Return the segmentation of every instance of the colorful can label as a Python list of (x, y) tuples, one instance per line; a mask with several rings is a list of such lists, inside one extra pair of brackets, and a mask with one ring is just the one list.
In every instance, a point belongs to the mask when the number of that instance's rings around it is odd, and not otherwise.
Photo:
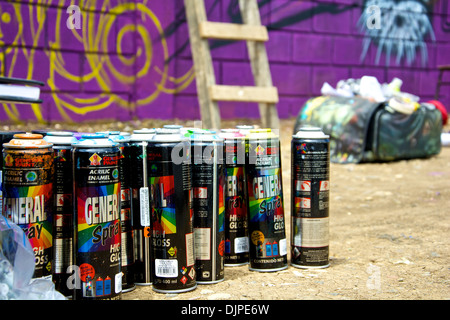
[(3, 157), (4, 161), (3, 182), (3, 215), (24, 230), (26, 236), (30, 242), (35, 254), (35, 270), (32, 278), (51, 277), (52, 273), (53, 249), (53, 177), (54, 173), (52, 144), (43, 140), (42, 135), (34, 134), (16, 134), (10, 142), (4, 144)]
[(283, 200), (282, 175), (279, 138), (268, 129), (254, 129), (246, 138), (247, 143), (246, 160), (246, 168), (248, 199), (249, 226), (250, 248), (250, 270), (263, 271), (275, 271), (287, 268), (287, 241), (285, 231), (285, 222)]
[[(115, 143), (100, 136), (88, 136), (82, 137), (78, 143), (73, 144), (75, 213), (74, 222), (75, 229), (74, 236), (74, 243), (75, 263), (78, 268), (78, 272), (80, 283), (74, 290), (74, 299), (120, 299), (122, 291), (120, 206), (120, 190), (119, 167), (120, 152)], [(92, 145), (88, 142), (91, 140), (96, 141)]]
[(224, 280), (225, 229), (225, 177), (223, 161), (223, 140), (217, 136), (205, 131), (194, 132), (191, 136), (191, 142), (193, 182), (194, 234), (194, 238), (196, 262), (197, 283), (201, 284), (214, 283)]
[(225, 266), (235, 266), (249, 263), (249, 242), (248, 225), (247, 202), (245, 174), (245, 135), (239, 133), (239, 129), (223, 129), (220, 135), (224, 140), (225, 190)]
[(318, 128), (302, 128), (293, 138), (291, 144), (291, 157), (292, 169), (291, 188), (292, 192), (291, 207), (291, 264), (296, 267), (325, 267), (329, 265), (329, 202), (330, 180), (329, 164), (330, 160), (329, 151), (329, 137)]
[[(197, 285), (196, 280), (194, 249), (192, 196), (192, 170), (190, 160), (190, 144), (188, 140), (182, 140), (180, 133), (171, 133), (166, 130), (161, 130), (149, 144), (147, 150), (149, 182), (151, 235), (154, 263), (154, 269), (153, 290), (157, 292), (185, 292), (195, 289)], [(149, 217), (143, 217), (145, 221)]]

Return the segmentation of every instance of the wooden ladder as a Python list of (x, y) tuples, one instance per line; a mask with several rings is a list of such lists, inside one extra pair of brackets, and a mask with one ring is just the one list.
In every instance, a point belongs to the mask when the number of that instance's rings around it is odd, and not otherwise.
[[(253, 102), (258, 103), (262, 127), (266, 128), (279, 129), (279, 120), (276, 105), (278, 101), (278, 89), (272, 85), (272, 81), (265, 44), (268, 39), (268, 32), (266, 27), (261, 25), (260, 15), (257, 0), (239, 0), (239, 3), (243, 24), (215, 22), (207, 21), (204, 0), (184, 0), (187, 20), (189, 28), (189, 36), (195, 71), (198, 98), (203, 126), (212, 129), (220, 130), (220, 113), (217, 101), (230, 101)], [(255, 86), (242, 86), (218, 85), (216, 82), (208, 39), (235, 40), (246, 41)]]

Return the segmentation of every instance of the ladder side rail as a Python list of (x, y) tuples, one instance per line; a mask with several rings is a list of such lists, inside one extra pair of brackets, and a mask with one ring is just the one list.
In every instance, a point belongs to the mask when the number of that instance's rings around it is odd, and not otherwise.
[[(267, 54), (264, 42), (247, 41), (248, 54), (250, 58), (252, 71), (255, 81), (255, 85), (259, 87), (271, 87), (273, 86)], [(244, 23), (250, 25), (261, 25), (261, 20), (257, 0), (239, 0), (241, 15)], [(275, 129), (279, 129), (279, 119), (276, 105), (271, 103), (259, 103), (258, 105), (263, 126)]]

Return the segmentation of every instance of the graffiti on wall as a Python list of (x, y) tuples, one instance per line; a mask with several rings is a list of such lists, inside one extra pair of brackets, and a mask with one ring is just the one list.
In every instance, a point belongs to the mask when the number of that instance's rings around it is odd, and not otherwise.
[[(182, 0), (159, 1), (143, 0), (81, 0), (76, 2), (81, 11), (65, 10), (76, 1), (59, 0), (30, 0), (26, 2), (2, 0), (0, 4), (0, 75), (6, 76), (41, 80), (47, 83), (44, 92), (51, 101), (51, 116), (68, 122), (79, 119), (118, 118), (117, 109), (129, 118), (139, 115), (152, 116), (155, 112), (159, 115), (159, 105), (171, 102), (168, 98), (182, 92), (196, 80), (192, 65), (181, 72), (175, 68), (178, 59), (189, 47), (189, 38), (176, 36), (186, 28), (185, 12)], [(424, 65), (428, 60), (427, 43), (435, 40), (430, 11), (437, 1), (429, 0), (359, 0), (350, 5), (317, 1), (258, 0), (262, 19), (266, 22), (269, 32), (283, 30), (321, 15), (331, 16), (330, 24), (340, 20), (340, 15), (357, 9), (361, 10), (358, 24), (351, 27), (361, 32), (355, 41), (361, 41), (361, 61), (369, 59), (368, 51), (372, 48), (376, 49), (375, 62), (380, 65), (384, 54), (387, 66), (393, 59), (398, 66), (404, 61), (410, 64), (419, 58)], [(30, 119), (42, 122), (49, 120), (48, 112), (40, 104), (22, 105), (1, 103), (0, 121), (18, 121)], [(224, 20), (237, 23), (241, 22), (238, 1), (206, 0), (208, 13), (220, 11)], [(211, 50), (230, 45), (229, 41), (211, 41)], [(450, 23), (443, 20), (442, 29), (448, 32)], [(373, 27), (368, 27), (367, 21), (374, 21)], [(379, 11), (367, 10), (376, 7)], [(172, 117), (168, 112), (166, 118)]]
[[(423, 67), (428, 63), (428, 55), (427, 40), (436, 41), (431, 21), (430, 13), (436, 1), (430, 0), (361, 0), (362, 11), (356, 27), (364, 37), (362, 41), (361, 60), (366, 60), (369, 48), (374, 45), (377, 49), (376, 64), (380, 64), (381, 54), (384, 53), (386, 57), (386, 65), (389, 66), (391, 57), (395, 57), (395, 63), (399, 66), (404, 59), (409, 66), (416, 59), (419, 52)], [(267, 26), (269, 30), (275, 30), (294, 25), (312, 18), (316, 15), (329, 14), (336, 16), (353, 9), (354, 5), (345, 5), (333, 3), (320, 2), (309, 8), (294, 7), (289, 1), (277, 2), (270, 0), (260, 0), (259, 7), (263, 13), (265, 7), (269, 7), (268, 14), (273, 14), (279, 11), (288, 9), (292, 13), (275, 21), (271, 21)], [(239, 10), (238, 0), (228, 1), (226, 8), (227, 17), (232, 23), (242, 23)], [(213, 41), (211, 45), (212, 49), (227, 45), (231, 42), (223, 41)], [(212, 10), (219, 5), (220, 0), (215, 0), (209, 10)], [(450, 30), (450, 24), (444, 21), (443, 29)], [(445, 2), (443, 6), (449, 6), (449, 2)], [(179, 16), (183, 16), (183, 12), (179, 12)], [(306, 3), (308, 1), (298, 1)], [(335, 21), (340, 21), (337, 17)]]
[[(79, 1), (78, 6), (82, 8), (86, 5), (100, 10), (80, 10), (78, 18), (73, 11), (61, 6), (66, 2), (48, 0), (35, 3), (0, 2), (0, 60), (1, 74), (8, 77), (37, 78), (45, 82), (53, 103), (62, 120), (71, 122), (73, 114), (84, 115), (97, 111), (105, 110), (113, 105), (131, 114), (138, 108), (149, 105), (163, 94), (173, 94), (182, 90), (194, 79), (193, 67), (178, 79), (169, 73), (169, 47), (162, 22), (145, 1), (141, 2), (121, 1), (113, 5), (110, 1)], [(27, 106), (8, 103), (1, 103), (5, 113), (11, 121), (20, 121), (22, 112)], [(40, 104), (32, 104), (31, 108), (36, 120), (45, 121)], [(78, 94), (74, 88), (79, 88), (82, 84), (85, 94)], [(69, 24), (77, 22), (76, 27), (71, 28)], [(51, 5), (60, 5), (57, 9)]]
[[(382, 53), (386, 54), (386, 65), (390, 65), (390, 58), (395, 57), (398, 66), (404, 58), (409, 66), (415, 60), (419, 51), (423, 66), (428, 62), (428, 54), (426, 40), (436, 41), (431, 21), (430, 14), (436, 1), (430, 0), (361, 0), (362, 11), (356, 26), (364, 36), (361, 56), (361, 60), (364, 60), (371, 45), (377, 46), (376, 64), (380, 63)], [(311, 19), (316, 15), (331, 14), (336, 16), (353, 9), (354, 5), (347, 5), (324, 3), (319, 3), (307, 9), (295, 7), (289, 15), (267, 25), (269, 29), (278, 29), (296, 24), (303, 21)], [(292, 4), (288, 1), (279, 3), (269, 0), (263, 0), (258, 2), (261, 10), (270, 5), (270, 14), (275, 13), (288, 7), (291, 11)], [(240, 23), (241, 21), (237, 0), (229, 1), (226, 11), (231, 22)], [(213, 47), (224, 46), (227, 42), (213, 42)], [(450, 30), (450, 24), (444, 20), (442, 29)], [(442, 6), (449, 6), (448, 0)], [(219, 1), (215, 0), (213, 7)]]
[(391, 57), (395, 57), (398, 66), (404, 58), (409, 66), (416, 60), (417, 52), (420, 52), (422, 65), (426, 65), (428, 61), (427, 39), (436, 40), (431, 22), (429, 16), (430, 4), (428, 0), (408, 0), (404, 1), (392, 0), (366, 0), (363, 7), (363, 11), (358, 23), (361, 30), (366, 36), (363, 41), (363, 50), (360, 58), (364, 60), (367, 54), (369, 48), (372, 44), (377, 47), (376, 64), (380, 64), (381, 54), (385, 52), (386, 60), (386, 65), (389, 65)]

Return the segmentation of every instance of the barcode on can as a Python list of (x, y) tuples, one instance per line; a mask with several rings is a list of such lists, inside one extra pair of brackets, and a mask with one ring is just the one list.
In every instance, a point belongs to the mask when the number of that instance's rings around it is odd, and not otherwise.
[(146, 227), (150, 226), (149, 197), (148, 187), (144, 187), (140, 188), (140, 218), (141, 226)]
[(237, 254), (247, 252), (249, 252), (249, 242), (248, 237), (238, 237), (240, 238), (236, 238), (234, 243), (235, 245), (235, 253)]
[(176, 278), (178, 274), (178, 261), (175, 259), (155, 259), (155, 274), (157, 277)]

